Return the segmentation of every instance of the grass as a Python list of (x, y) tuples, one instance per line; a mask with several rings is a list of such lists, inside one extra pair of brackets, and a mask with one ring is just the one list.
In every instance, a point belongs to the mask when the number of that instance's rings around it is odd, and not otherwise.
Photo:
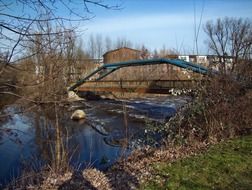
[(153, 168), (156, 173), (155, 177), (149, 180), (147, 184), (142, 184), (140, 189), (172, 189), (170, 190), (177, 189), (181, 190), (188, 189), (203, 189), (201, 190), (214, 189), (224, 190), (231, 189), (238, 189), (247, 190), (252, 189), (252, 135), (223, 142), (210, 148), (208, 152), (199, 155), (176, 161), (172, 163), (163, 163), (153, 164)]

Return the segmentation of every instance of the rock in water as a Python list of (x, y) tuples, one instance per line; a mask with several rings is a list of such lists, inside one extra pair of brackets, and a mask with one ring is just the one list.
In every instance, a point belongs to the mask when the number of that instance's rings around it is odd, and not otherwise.
[(74, 91), (68, 91), (68, 101), (77, 101), (84, 100), (84, 99), (79, 97)]
[(79, 120), (87, 118), (86, 117), (86, 115), (84, 111), (82, 110), (75, 110), (73, 114), (71, 115), (71, 119), (74, 120)]

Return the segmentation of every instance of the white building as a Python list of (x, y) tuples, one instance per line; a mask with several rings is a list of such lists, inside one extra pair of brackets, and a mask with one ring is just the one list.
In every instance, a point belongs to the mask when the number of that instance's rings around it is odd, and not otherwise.
[(179, 55), (178, 58), (179, 59), (189, 62), (190, 61), (189, 56), (190, 55)]

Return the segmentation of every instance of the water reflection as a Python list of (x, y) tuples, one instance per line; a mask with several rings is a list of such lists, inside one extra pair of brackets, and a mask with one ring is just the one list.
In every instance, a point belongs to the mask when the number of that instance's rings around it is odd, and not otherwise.
[[(140, 118), (149, 118), (159, 121), (175, 113), (175, 109), (174, 105), (179, 106), (187, 101), (182, 99), (165, 100), (158, 98), (158, 102), (152, 99), (143, 100), (117, 101), (108, 100), (106, 101), (90, 101), (88, 107), (83, 104), (75, 105), (73, 109), (61, 106), (56, 108), (54, 105), (43, 107), (38, 107), (22, 114), (13, 114), (21, 108), (13, 105), (8, 107), (6, 111), (13, 115), (0, 124), (0, 184), (8, 182), (14, 177), (19, 176), (24, 169), (28, 169), (38, 170), (42, 165), (49, 164), (53, 169), (58, 170), (62, 169), (69, 164), (76, 169), (81, 169), (88, 166), (92, 166), (100, 169), (104, 169), (116, 161), (119, 157), (127, 155), (131, 151), (128, 145), (137, 135), (143, 135), (146, 125), (146, 121)], [(87, 120), (79, 122), (70, 120), (71, 112), (78, 107), (83, 108), (87, 115)]]
[[(9, 120), (1, 124), (0, 137), (0, 183), (4, 184), (13, 178), (20, 175), (24, 169), (31, 169), (36, 170), (43, 165), (48, 164), (55, 170), (61, 170), (70, 163), (74, 168), (81, 169), (87, 166), (92, 166), (97, 168), (104, 169), (114, 162), (125, 152), (121, 146), (112, 146), (104, 141), (105, 137), (109, 136), (111, 137), (116, 134), (121, 137), (125, 137), (123, 127), (122, 129), (123, 115), (112, 116), (108, 113), (94, 109), (87, 109), (88, 121), (76, 122), (69, 119), (71, 114), (67, 109), (57, 107), (58, 119), (57, 121), (55, 109), (53, 106), (48, 108), (38, 107), (31, 112), (22, 114), (13, 114)], [(8, 108), (12, 113), (16, 112), (18, 108), (13, 106)], [(128, 123), (134, 128), (138, 124)], [(95, 125), (101, 126), (95, 129)], [(102, 134), (101, 129), (104, 130)]]
[[(23, 169), (24, 164), (24, 160), (31, 156), (30, 152), (33, 152), (34, 148), (33, 143), (33, 130), (30, 126), (29, 122), (27, 118), (17, 114), (12, 115), (14, 116), (8, 118), (5, 122), (0, 125), (1, 136), (0, 141), (0, 169), (1, 167), (0, 174), (0, 184), (3, 184), (21, 173), (20, 171)], [(11, 113), (16, 110), (13, 108), (8, 108), (8, 112)]]
[[(91, 165), (95, 167), (101, 168), (105, 168), (109, 163), (101, 165), (100, 162), (105, 157), (112, 162), (120, 155), (121, 148), (112, 147), (104, 143), (104, 134), (99, 132), (93, 128), (90, 124), (93, 121), (85, 121), (79, 122), (73, 121), (69, 119), (71, 113), (61, 108), (58, 114), (58, 121), (52, 116), (53, 111), (55, 115), (56, 115), (55, 111), (48, 109), (39, 110), (36, 114), (36, 117), (33, 117), (35, 122), (35, 143), (38, 147), (37, 149), (40, 154), (41, 158), (52, 166), (57, 170), (70, 163), (77, 168), (82, 168)], [(93, 113), (88, 113), (92, 119)]]

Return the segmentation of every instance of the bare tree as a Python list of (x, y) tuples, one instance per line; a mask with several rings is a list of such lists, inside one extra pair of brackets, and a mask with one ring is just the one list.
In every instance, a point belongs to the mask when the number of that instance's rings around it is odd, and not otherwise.
[(96, 43), (97, 55), (97, 59), (100, 59), (102, 56), (104, 52), (104, 47), (103, 38), (101, 34), (97, 34), (96, 37)]
[(154, 59), (159, 58), (159, 55), (157, 49), (154, 49), (153, 54), (153, 58), (156, 58)]
[(112, 40), (107, 36), (105, 39), (105, 51), (109, 51), (112, 50)]
[(118, 38), (117, 41), (116, 41), (114, 46), (116, 47), (114, 48), (120, 48), (125, 47), (132, 48), (132, 46), (133, 46), (131, 42), (125, 38)]
[(96, 34), (95, 36), (92, 34), (91, 34), (88, 41), (88, 48), (87, 50), (92, 58), (95, 59), (100, 59), (102, 56), (104, 52), (104, 43), (103, 38), (101, 34)]
[(166, 47), (164, 44), (161, 50), (160, 48), (159, 55), (159, 57), (164, 57), (168, 55), (179, 55), (180, 54), (179, 51), (175, 50), (177, 49), (166, 48)]
[[(22, 0), (10, 1), (0, 0), (0, 65), (0, 80), (6, 74), (11, 75), (4, 70), (11, 68), (20, 72), (15, 73), (20, 80), (17, 84), (20, 90), (14, 93), (8, 93), (26, 101), (20, 101), (24, 107), (26, 102), (31, 102), (37, 105), (48, 103), (54, 108), (50, 113), (53, 118), (55, 131), (55, 143), (54, 148), (52, 148), (55, 160), (55, 164), (51, 166), (57, 171), (61, 168), (65, 161), (61, 133), (59, 109), (60, 105), (64, 100), (65, 96), (65, 90), (67, 85), (71, 80), (72, 73), (76, 67), (76, 57), (80, 55), (81, 51), (77, 51), (76, 45), (77, 34), (76, 30), (80, 24), (93, 17), (90, 7), (97, 6), (108, 9), (114, 9), (118, 6), (110, 6), (101, 0), (84, 0), (80, 1), (64, 0), (48, 0), (44, 1), (36, 0)], [(0, 90), (0, 95), (7, 93)]]
[(150, 53), (148, 49), (143, 45), (142, 44), (141, 51), (141, 58), (144, 59), (149, 59), (150, 57)]
[[(68, 0), (64, 1), (60, 0), (37, 1), (29, 0), (25, 0), (8, 1), (0, 0), (0, 18), (1, 16), (0, 25), (0, 52), (1, 56), (0, 75), (2, 79), (4, 70), (9, 67), (18, 69), (16, 63), (20, 63), (24, 60), (31, 58), (36, 65), (36, 72), (40, 73), (48, 71), (50, 75), (53, 68), (58, 67), (54, 65), (47, 64), (48, 55), (59, 55), (53, 58), (58, 58), (69, 57), (68, 65), (69, 71), (66, 73), (71, 74), (73, 66), (70, 57), (73, 57), (74, 46), (74, 42), (77, 37), (72, 35), (78, 35), (75, 31), (82, 23), (90, 19), (95, 15), (92, 12), (92, 7), (96, 6), (107, 9), (119, 9), (118, 5), (112, 6), (108, 5), (104, 0), (92, 0), (74, 1)], [(40, 64), (44, 64), (44, 71), (39, 71), (43, 69)], [(65, 49), (68, 51), (63, 51)]]
[(95, 39), (93, 35), (91, 34), (89, 38), (88, 45), (89, 54), (94, 60), (96, 58), (97, 52)]
[(252, 24), (251, 20), (247, 19), (243, 19), (239, 18), (241, 19), (230, 19), (230, 27), (229, 25), (230, 31), (230, 54), (233, 58), (234, 56), (234, 62), (232, 66), (232, 71), (234, 70), (235, 66), (239, 60), (238, 61), (239, 58), (244, 59), (250, 59), (251, 57), (252, 37)]
[[(1, 16), (0, 25), (0, 37), (1, 41), (0, 46), (0, 52), (6, 55), (8, 57), (4, 62), (4, 66), (8, 65), (19, 60), (18, 58), (22, 57), (23, 51), (24, 41), (29, 41), (35, 36), (39, 36), (48, 35), (48, 32), (52, 35), (60, 32), (64, 33), (67, 31), (73, 31), (82, 23), (93, 17), (93, 13), (90, 7), (94, 6), (98, 6), (107, 9), (118, 9), (119, 5), (111, 6), (107, 4), (102, 0), (92, 0), (74, 1), (68, 0), (64, 1), (60, 0), (37, 1), (29, 0), (25, 0), (8, 1), (0, 0), (0, 18)], [(53, 27), (61, 28), (60, 31), (42, 31), (41, 24), (45, 22), (50, 22)], [(3, 70), (3, 67), (1, 67), (0, 74)], [(62, 7), (59, 12), (58, 7)], [(25, 55), (28, 56), (33, 56), (31, 55)]]
[(247, 19), (239, 18), (240, 19), (234, 18), (229, 18), (227, 17), (222, 19), (218, 18), (216, 22), (208, 21), (205, 26), (204, 29), (208, 37), (207, 43), (209, 48), (211, 52), (218, 56), (219, 61), (218, 61), (221, 67), (224, 72), (226, 71), (227, 57), (231, 57), (233, 60), (230, 70), (234, 71), (235, 67), (239, 60), (247, 58), (251, 58), (252, 32), (252, 25), (251, 20)]

